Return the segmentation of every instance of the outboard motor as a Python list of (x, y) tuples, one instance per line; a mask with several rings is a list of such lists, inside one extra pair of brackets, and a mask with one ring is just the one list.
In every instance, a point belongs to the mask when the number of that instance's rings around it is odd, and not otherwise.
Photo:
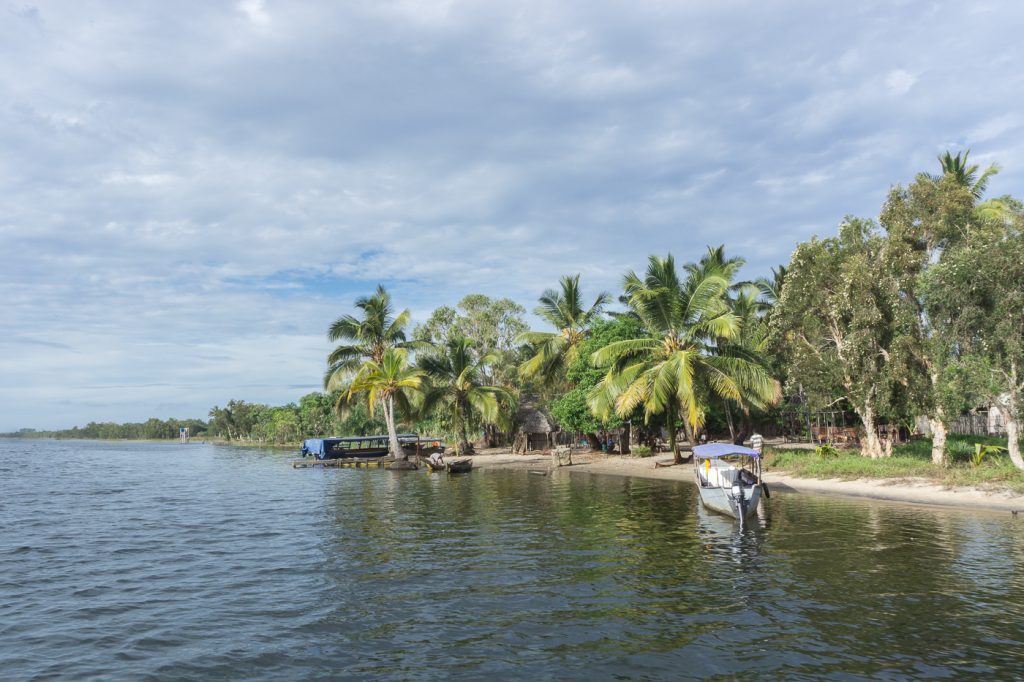
[(741, 477), (737, 476), (732, 488), (732, 496), (736, 503), (739, 514), (738, 514), (741, 526), (744, 524), (747, 508), (748, 501), (745, 497), (745, 495)]

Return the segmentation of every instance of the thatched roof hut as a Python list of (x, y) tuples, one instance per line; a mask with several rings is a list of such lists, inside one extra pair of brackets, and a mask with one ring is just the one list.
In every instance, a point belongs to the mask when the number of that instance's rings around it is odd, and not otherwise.
[(520, 401), (516, 417), (518, 426), (513, 445), (513, 452), (522, 453), (531, 450), (543, 450), (551, 446), (551, 434), (557, 430), (557, 426), (552, 418), (540, 408), (537, 402), (531, 399), (524, 399)]

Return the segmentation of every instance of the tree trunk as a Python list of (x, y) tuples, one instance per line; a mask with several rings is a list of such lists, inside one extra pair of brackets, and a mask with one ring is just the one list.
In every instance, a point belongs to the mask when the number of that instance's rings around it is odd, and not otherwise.
[(728, 401), (723, 401), (727, 423), (730, 435), (731, 442), (736, 443), (736, 433), (732, 416)]
[(585, 436), (592, 450), (601, 450), (601, 444), (600, 440), (596, 434), (592, 432), (587, 432)]
[(405, 461), (407, 457), (399, 441), (395, 424), (394, 413), (394, 401), (393, 396), (389, 396), (384, 403), (385, 419), (388, 431), (391, 455), (397, 461)]
[(462, 456), (470, 449), (468, 440), (467, 427), (464, 410), (465, 408), (460, 399), (457, 398), (456, 412), (454, 416), (455, 428), (457, 439), (455, 448), (456, 456)]
[[(683, 462), (678, 446), (676, 438), (676, 431), (673, 424), (667, 429), (668, 433), (669, 445), (674, 457), (674, 464), (680, 464)], [(668, 421), (674, 421), (673, 419)]]
[(1021, 455), (1019, 439), (1019, 424), (1017, 419), (1013, 417), (1004, 417), (1008, 439), (1007, 449), (1012, 463), (1019, 469), (1024, 470), (1024, 460)]
[(861, 446), (861, 451), (862, 455), (875, 459), (882, 457), (883, 451), (878, 436), (873, 405), (867, 404), (857, 411), (865, 428), (865, 439)]
[[(937, 405), (933, 414), (928, 417), (929, 425), (933, 435), (931, 457), (933, 464), (945, 467), (948, 464), (945, 451), (947, 436), (944, 407)], [(933, 369), (929, 362), (929, 376), (934, 396), (939, 396), (939, 373)]]
[(620, 454), (626, 455), (631, 453), (630, 440), (631, 442), (631, 424), (627, 421), (624, 425), (622, 434), (620, 440)]
[(688, 443), (691, 447), (697, 444), (696, 434), (694, 429), (688, 421), (685, 418), (683, 421), (684, 432), (686, 436)]
[(931, 452), (932, 463), (944, 467), (948, 464), (946, 456), (946, 452), (947, 430), (942, 409), (938, 408), (934, 416), (930, 416), (928, 420), (933, 437)]
[(1019, 437), (1020, 439), (1020, 425), (1018, 420), (1017, 405), (1017, 401), (1012, 388), (1006, 406), (997, 401), (997, 408), (1002, 416), (1007, 434), (1007, 450), (1012, 463), (1019, 469), (1024, 470), (1024, 460), (1021, 455)]
[(741, 412), (740, 419), (740, 429), (737, 435), (737, 438), (732, 442), (736, 445), (742, 445), (753, 433), (752, 421), (749, 414), (749, 410), (745, 410)]

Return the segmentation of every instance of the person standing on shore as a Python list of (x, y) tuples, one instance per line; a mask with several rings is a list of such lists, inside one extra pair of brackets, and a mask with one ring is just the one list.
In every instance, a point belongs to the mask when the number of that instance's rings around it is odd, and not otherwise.
[(763, 447), (763, 437), (759, 433), (755, 432), (751, 438), (751, 448), (761, 454)]

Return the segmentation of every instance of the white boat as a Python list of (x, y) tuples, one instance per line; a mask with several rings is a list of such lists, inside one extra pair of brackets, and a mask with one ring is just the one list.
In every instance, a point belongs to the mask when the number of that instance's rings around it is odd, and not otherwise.
[(696, 480), (702, 504), (709, 509), (739, 519), (742, 525), (745, 519), (756, 511), (762, 492), (768, 495), (766, 487), (761, 478), (761, 460), (759, 451), (741, 446), (724, 443), (714, 443), (693, 447)]

